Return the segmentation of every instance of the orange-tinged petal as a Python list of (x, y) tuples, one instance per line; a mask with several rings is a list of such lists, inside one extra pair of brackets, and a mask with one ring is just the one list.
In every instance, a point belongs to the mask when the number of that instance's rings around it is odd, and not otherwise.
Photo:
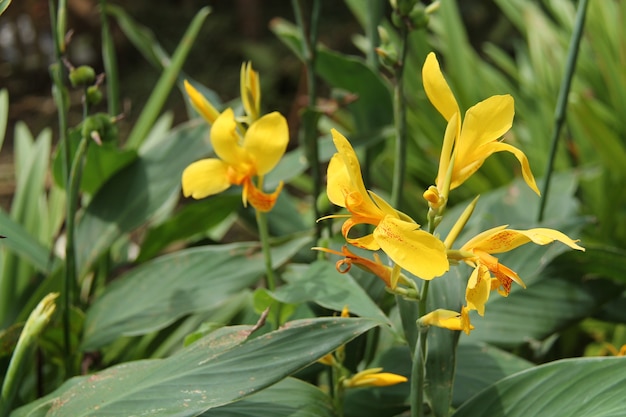
[(512, 282), (514, 281), (524, 288), (527, 288), (525, 284), (515, 271), (500, 263), (497, 258), (490, 254), (479, 250), (474, 250), (475, 254), (479, 257), (478, 265), (482, 264), (487, 267), (492, 274), (500, 281), (503, 291), (498, 290), (502, 295), (507, 296), (510, 292)]
[(218, 157), (232, 166), (239, 172), (246, 170), (248, 175), (255, 175), (252, 162), (246, 152), (241, 146), (241, 137), (237, 130), (237, 125), (232, 108), (228, 108), (221, 113), (212, 126), (210, 134), (211, 140), (214, 150)]
[(426, 58), (422, 71), (423, 82), (425, 91), (429, 99), (434, 106), (447, 121), (451, 120), (455, 113), (461, 114), (456, 100), (451, 90), (442, 73), (437, 59), (435, 54), (431, 51)]
[(441, 275), (449, 269), (449, 265), (444, 244), (433, 235), (419, 229), (419, 225), (401, 220), (387, 215), (375, 229), (373, 233), (374, 238), (381, 248), (390, 258), (404, 269), (421, 278), (428, 280)]
[(471, 310), (477, 310), (480, 315), (484, 315), (485, 304), (488, 300), (491, 289), (491, 277), (488, 268), (482, 265), (478, 265), (474, 270), (469, 278), (466, 290), (466, 295), (467, 307)]
[(460, 250), (465, 251), (470, 251), (475, 248), (479, 246), (483, 242), (490, 239), (491, 236), (508, 227), (508, 225), (501, 225), (487, 230), (480, 233), (472, 238), (466, 243), (462, 246)]
[(256, 175), (264, 175), (273, 169), (278, 163), (284, 154), (286, 150), (289, 140), (289, 133), (286, 119), (279, 112), (272, 112), (262, 117), (253, 123), (248, 129), (244, 137), (243, 147), (253, 160), (256, 170)]
[(230, 187), (231, 183), (228, 176), (229, 165), (218, 159), (203, 159), (191, 164), (183, 171), (182, 178), (182, 184), (183, 194), (187, 197), (191, 196), (196, 199), (199, 199), (222, 192)]
[(357, 247), (369, 250), (378, 250), (382, 247), (375, 239), (372, 233), (367, 234), (362, 237), (354, 238), (349, 237), (349, 232), (355, 225), (364, 223), (361, 219), (357, 218), (348, 218), (342, 226), (342, 233), (347, 242)]
[(242, 197), (245, 205), (248, 201), (254, 208), (260, 212), (269, 212), (273, 207), (283, 187), (283, 182), (281, 181), (274, 192), (269, 194), (264, 192), (256, 187), (248, 177), (244, 183), (244, 188)]
[(556, 230), (545, 228), (539, 228), (524, 230), (505, 229), (506, 226), (499, 226), (499, 227), (491, 229), (478, 235), (463, 246), (466, 249), (480, 250), (489, 253), (500, 253), (509, 251), (532, 241), (534, 244), (545, 245), (557, 241), (561, 242), (573, 249), (585, 251), (585, 249), (576, 244), (577, 240), (573, 240), (563, 233)]
[(219, 111), (199, 92), (186, 80), (184, 80), (184, 86), (187, 93), (190, 99), (190, 101), (195, 110), (210, 124), (213, 124), (219, 115)]

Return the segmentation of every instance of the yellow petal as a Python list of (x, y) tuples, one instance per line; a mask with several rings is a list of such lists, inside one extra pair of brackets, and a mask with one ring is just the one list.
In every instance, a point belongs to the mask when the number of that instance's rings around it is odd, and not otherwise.
[(381, 248), (378, 242), (374, 237), (372, 233), (367, 234), (361, 237), (355, 238), (350, 238), (349, 235), (350, 230), (356, 225), (363, 223), (362, 219), (353, 217), (346, 220), (342, 226), (342, 233), (347, 242), (357, 247), (369, 250), (378, 250)]
[(341, 207), (345, 207), (345, 201), (346, 195), (350, 190), (352, 186), (351, 180), (342, 158), (337, 152), (331, 159), (327, 171), (327, 194), (330, 201), (334, 204)]
[(331, 129), (332, 138), (335, 145), (344, 162), (346, 168), (350, 177), (355, 191), (363, 195), (368, 195), (363, 181), (359, 162), (355, 152), (348, 140), (340, 133), (336, 129)]
[(496, 95), (484, 100), (473, 106), (466, 112), (458, 145), (460, 154), (465, 154), (472, 150), (477, 148), (484, 144), (492, 142), (498, 139), (511, 128), (514, 116), (514, 101), (511, 95)]
[(191, 196), (196, 199), (200, 199), (212, 195), (219, 193), (229, 188), (231, 184), (228, 177), (228, 165), (218, 159), (203, 159), (191, 164), (183, 171), (182, 178), (182, 184), (183, 194), (187, 197)]
[(281, 181), (274, 192), (270, 194), (264, 192), (256, 187), (252, 182), (250, 178), (246, 178), (242, 195), (244, 207), (248, 201), (258, 212), (269, 212), (273, 207), (283, 187), (283, 182)]
[(273, 112), (262, 117), (251, 125), (245, 135), (243, 147), (254, 161), (257, 175), (264, 175), (273, 169), (278, 163), (284, 154), (286, 150), (289, 140), (289, 133), (286, 119), (279, 112)]
[(478, 265), (474, 270), (469, 278), (466, 290), (466, 295), (467, 307), (471, 310), (477, 310), (480, 315), (484, 315), (485, 304), (488, 300), (491, 289), (491, 277), (488, 268), (482, 265)]
[(577, 240), (573, 240), (561, 232), (556, 230), (545, 228), (533, 228), (535, 229), (523, 230), (516, 230), (515, 232), (523, 234), (533, 242), (540, 245), (545, 245), (553, 242), (558, 241), (568, 246), (573, 249), (584, 251), (586, 249), (576, 244)]
[(240, 75), (240, 91), (242, 104), (247, 115), (250, 123), (258, 119), (260, 112), (260, 86), (258, 80), (258, 73), (252, 69), (251, 61), (242, 64)]
[[(452, 151), (460, 132), (460, 125), (461, 121), (458, 113), (455, 113), (448, 123), (445, 131), (441, 154), (440, 155), (439, 167), (436, 181), (436, 185), (439, 191), (447, 197), (447, 194), (444, 185), (448, 172), (450, 164), (457, 164), (452, 160), (453, 156)], [(443, 204), (442, 200), (439, 204)]]
[(408, 380), (405, 376), (389, 373), (379, 372), (383, 368), (372, 368), (359, 372), (344, 382), (344, 387), (349, 388), (364, 387), (373, 386), (380, 387), (385, 386), (389, 386), (408, 381)]
[(428, 280), (441, 275), (449, 269), (449, 265), (444, 244), (433, 235), (419, 229), (419, 225), (401, 220), (387, 215), (375, 229), (373, 233), (374, 238), (381, 248), (390, 258), (404, 269), (421, 278)]
[(219, 111), (199, 92), (186, 80), (184, 80), (184, 86), (187, 93), (189, 95), (190, 101), (195, 110), (210, 124), (213, 124), (219, 115)]
[(250, 170), (249, 175), (254, 175), (252, 162), (246, 152), (241, 146), (241, 137), (237, 130), (237, 125), (232, 108), (227, 108), (215, 121), (211, 129), (210, 136), (214, 150), (218, 157), (232, 166), (239, 172)]
[(505, 151), (511, 152), (518, 160), (520, 163), (523, 177), (528, 186), (538, 195), (540, 195), (540, 192), (537, 186), (526, 155), (522, 151), (515, 147), (509, 144), (500, 142), (493, 142), (492, 144), (486, 145), (491, 153)]
[[(376, 213), (380, 212), (381, 218), (383, 215), (387, 215), (398, 218), (400, 213), (396, 210), (380, 196), (373, 192), (368, 190), (368, 194), (375, 203), (380, 210), (375, 210)], [(404, 214), (405, 218), (412, 220), (408, 215)]]
[(422, 71), (422, 75), (425, 92), (433, 105), (447, 121), (451, 120), (455, 113), (461, 114), (456, 100), (441, 71), (435, 54), (431, 52), (426, 59)]
[(439, 309), (433, 311), (421, 317), (418, 321), (420, 324), (445, 328), (451, 330), (462, 330), (467, 334), (474, 329), (474, 326), (470, 324), (469, 320), (468, 309), (463, 306), (461, 313), (449, 310)]
[(475, 248), (480, 248), (480, 246), (484, 241), (489, 240), (491, 236), (502, 230), (506, 229), (509, 225), (502, 225), (487, 230), (480, 233), (472, 238), (461, 247), (460, 251), (471, 251)]

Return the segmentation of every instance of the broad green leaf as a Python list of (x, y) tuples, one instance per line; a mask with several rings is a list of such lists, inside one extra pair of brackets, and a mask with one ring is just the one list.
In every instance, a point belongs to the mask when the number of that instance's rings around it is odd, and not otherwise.
[(50, 270), (52, 266), (57, 259), (56, 257), (52, 257), (50, 251), (33, 236), (26, 231), (23, 226), (11, 219), (4, 211), (0, 209), (0, 230), (2, 235), (8, 237), (2, 241), (2, 246), (14, 252), (34, 266), (38, 270), (45, 273)]
[(315, 386), (294, 378), (288, 378), (268, 388), (241, 400), (224, 406), (212, 409), (200, 416), (206, 417), (337, 417), (331, 398), (325, 393)]
[(302, 303), (311, 301), (323, 307), (337, 311), (341, 311), (346, 305), (350, 312), (362, 317), (372, 318), (382, 323), (389, 323), (388, 319), (362, 288), (348, 273), (342, 274), (337, 271), (333, 263), (319, 260), (307, 266), (299, 265), (290, 265), (288, 271), (281, 276), (288, 283), (274, 291), (274, 298), (286, 303)]
[(74, 417), (88, 416), (131, 415), (146, 413), (155, 416), (193, 416), (210, 409), (237, 401), (265, 388), (312, 363), (376, 325), (374, 321), (363, 319), (321, 318), (291, 322), (281, 329), (243, 342), (251, 330), (240, 327), (234, 332), (228, 328), (218, 330), (171, 357), (161, 360), (131, 362), (117, 366), (89, 376), (71, 380), (44, 400), (16, 411), (12, 417), (24, 417), (47, 406), (49, 417), (70, 415)]
[[(231, 296), (258, 281), (265, 271), (264, 260), (257, 243), (238, 243), (234, 244), (199, 247), (178, 251), (143, 264), (113, 282), (93, 304), (87, 312), (82, 349), (86, 351), (96, 349), (122, 336), (138, 335), (161, 329), (187, 314), (216, 308)], [(290, 241), (272, 250), (275, 267), (285, 262), (310, 239), (306, 238), (295, 241)]]
[(622, 358), (587, 358), (561, 360), (524, 371), (506, 378), (489, 387), (463, 405), (454, 413), (453, 417), (473, 417), (477, 416), (504, 417), (532, 416), (541, 417), (563, 416), (574, 417), (614, 417), (626, 414), (626, 404), (623, 400), (622, 389), (626, 384), (626, 360)]
[(76, 236), (77, 240), (79, 276), (83, 276), (97, 259), (122, 235), (132, 231), (150, 220), (161, 207), (175, 193), (179, 193), (181, 174), (185, 167), (200, 156), (209, 152), (210, 148), (203, 140), (207, 130), (206, 125), (195, 122), (190, 122), (171, 131), (166, 141), (160, 146), (149, 149), (132, 163), (117, 173), (100, 188), (87, 207), (78, 224)]
[(457, 363), (454, 381), (453, 398), (453, 405), (457, 407), (485, 388), (510, 375), (534, 367), (533, 363), (492, 346), (475, 341), (470, 337), (462, 339), (466, 342), (459, 344), (457, 352)]
[(136, 261), (142, 262), (153, 257), (168, 245), (177, 241), (204, 234), (209, 230), (223, 221), (241, 205), (241, 196), (223, 194), (199, 201), (193, 201), (183, 206), (181, 210), (172, 216), (163, 223), (149, 230), (142, 243), (140, 253)]

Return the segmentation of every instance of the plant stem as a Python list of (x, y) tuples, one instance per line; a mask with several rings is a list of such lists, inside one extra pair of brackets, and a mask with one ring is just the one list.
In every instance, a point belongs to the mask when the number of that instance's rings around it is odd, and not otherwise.
[(117, 68), (117, 62), (114, 42), (111, 33), (106, 10), (106, 0), (100, 0), (100, 10), (102, 46), (102, 55), (104, 68), (107, 79), (106, 81), (108, 113), (113, 116), (117, 115), (121, 113), (119, 94), (119, 80)]
[(316, 241), (320, 238), (323, 225), (315, 221), (321, 216), (317, 202), (317, 200), (322, 191), (321, 177), (317, 139), (317, 124), (319, 115), (316, 109), (317, 81), (315, 75), (316, 47), (321, 6), (319, 0), (313, 0), (310, 23), (308, 32), (305, 24), (301, 5), (299, 0), (292, 0), (292, 6), (294, 10), (295, 17), (301, 33), (304, 62), (306, 68), (307, 84), (307, 94), (308, 100), (307, 107), (302, 119), (304, 134), (304, 142), (307, 158), (309, 162), (313, 184), (313, 190), (314, 204), (313, 204), (316, 235)]
[(403, 80), (404, 64), (406, 57), (408, 46), (408, 36), (409, 30), (404, 24), (400, 30), (400, 50), (399, 61), (395, 69), (395, 77), (396, 81), (394, 91), (394, 114), (396, 133), (395, 164), (394, 167), (391, 200), (392, 205), (397, 209), (401, 209), (400, 205), (403, 197), (403, 185), (406, 168), (406, 150), (407, 146), (406, 127), (406, 116), (405, 101), (403, 91)]
[(264, 256), (266, 271), (266, 281), (268, 290), (274, 291), (276, 286), (276, 280), (272, 265), (271, 250), (269, 242), (269, 235), (267, 219), (267, 213), (256, 210), (256, 218), (262, 249)]
[(574, 73), (581, 40), (585, 22), (588, 0), (579, 0), (575, 24), (570, 43), (566, 64), (564, 77), (562, 81), (555, 111), (554, 126), (549, 157), (544, 178), (543, 193), (540, 203), (538, 218), (538, 223), (543, 220), (550, 187), (550, 183), (555, 161), (560, 132), (565, 120), (568, 98)]
[(411, 417), (423, 417), (424, 388), (424, 383), (426, 356), (426, 344), (428, 327), (419, 327), (417, 345), (413, 357), (411, 373), (411, 391), (410, 395)]

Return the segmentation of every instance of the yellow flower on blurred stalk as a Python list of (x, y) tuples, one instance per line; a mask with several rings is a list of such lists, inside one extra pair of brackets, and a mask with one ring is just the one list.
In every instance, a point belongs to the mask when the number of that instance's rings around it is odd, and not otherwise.
[(198, 91), (186, 80), (184, 80), (184, 86), (193, 107), (211, 126), (220, 114), (218, 110)]
[[(471, 107), (465, 114), (464, 120), (462, 120), (459, 106), (442, 73), (435, 54), (431, 52), (427, 57), (423, 67), (422, 74), (425, 92), (433, 105), (448, 122), (441, 154), (438, 174), (436, 180), (436, 190), (427, 191), (424, 197), (436, 207), (438, 198), (446, 199), (448, 191), (458, 187), (481, 167), (483, 163), (491, 154), (504, 151), (511, 152), (520, 162), (524, 179), (530, 188), (538, 194), (539, 192), (527, 158), (523, 152), (515, 147), (497, 140), (510, 129), (514, 115), (514, 99), (509, 95), (495, 95)], [(449, 188), (446, 190), (446, 178), (449, 174), (450, 169)]]
[(397, 374), (380, 372), (383, 368), (372, 368), (360, 372), (343, 381), (344, 388), (373, 387), (381, 387), (394, 385), (409, 381), (406, 377)]
[(260, 107), (260, 101), (261, 97), (259, 79), (258, 73), (252, 69), (252, 65), (250, 61), (242, 65), (240, 73), (240, 93), (243, 107), (246, 114), (247, 115), (244, 121), (248, 124), (251, 124), (259, 118), (261, 112)]
[(254, 184), (253, 178), (257, 177), (262, 185), (262, 177), (273, 169), (278, 163), (285, 152), (289, 138), (287, 120), (278, 112), (268, 114), (253, 122), (243, 134), (239, 130), (233, 111), (229, 107), (216, 118), (211, 129), (210, 138), (214, 150), (218, 158), (203, 159), (190, 164), (182, 174), (183, 195), (199, 199), (225, 191), (232, 185), (243, 185), (242, 199), (245, 206), (249, 202), (256, 209), (263, 212), (271, 210), (282, 188), (282, 182), (274, 193), (266, 194)]
[[(346, 138), (337, 131), (332, 129), (333, 140), (338, 152), (331, 158), (327, 175), (327, 193), (330, 201), (335, 205), (346, 208), (350, 213), (345, 215), (333, 215), (323, 218), (347, 218), (342, 227), (342, 233), (347, 242), (355, 246), (373, 251), (381, 249), (399, 266), (419, 277), (428, 280), (441, 275), (449, 269), (449, 265), (445, 247), (442, 242), (433, 235), (419, 229), (419, 225), (406, 215), (397, 211), (383, 199), (371, 191), (366, 190), (361, 174), (360, 165), (352, 147)], [(374, 226), (373, 232), (360, 237), (353, 238), (349, 236), (350, 230), (358, 224), (366, 224)]]
[[(525, 288), (525, 284), (513, 270), (499, 263), (498, 259), (493, 254), (507, 252), (520, 246), (532, 242), (539, 245), (545, 245), (555, 241), (559, 241), (573, 249), (584, 251), (584, 248), (576, 244), (577, 240), (573, 240), (564, 234), (556, 230), (544, 228), (537, 228), (526, 230), (520, 230), (506, 229), (506, 225), (490, 229), (479, 234), (463, 245), (458, 252), (466, 263), (475, 268), (470, 281), (474, 286), (470, 289), (469, 282), (466, 297), (472, 309), (476, 309), (482, 315), (484, 311), (484, 305), (488, 297), (488, 291), (485, 296), (486, 281), (490, 283), (490, 289), (497, 289), (502, 296), (508, 296), (513, 281)], [(496, 278), (492, 281), (491, 274)]]
[(474, 326), (470, 324), (469, 314), (469, 310), (467, 307), (463, 306), (460, 313), (451, 310), (439, 309), (433, 311), (419, 318), (418, 321), (419, 325), (430, 326), (434, 326), (458, 331), (463, 330), (466, 334), (470, 334), (470, 331), (474, 329)]

